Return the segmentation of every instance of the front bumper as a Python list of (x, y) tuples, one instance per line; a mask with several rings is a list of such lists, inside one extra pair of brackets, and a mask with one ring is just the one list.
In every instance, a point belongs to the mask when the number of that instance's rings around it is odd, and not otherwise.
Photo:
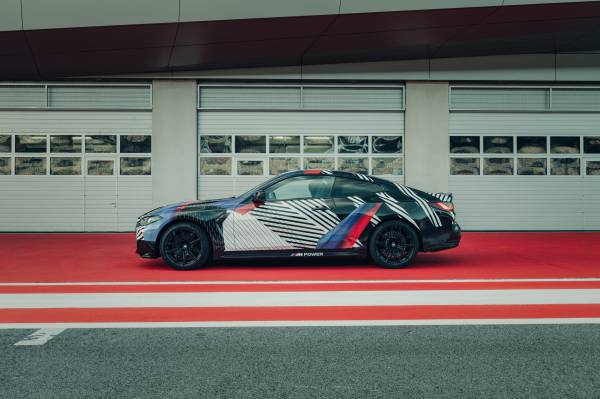
[(143, 258), (157, 258), (158, 256), (157, 251), (156, 253), (155, 243), (153, 242), (141, 240), (136, 240), (136, 253), (138, 254)]
[(152, 229), (147, 226), (139, 226), (139, 219), (135, 229), (136, 233), (136, 253), (145, 258), (154, 258), (158, 257)]

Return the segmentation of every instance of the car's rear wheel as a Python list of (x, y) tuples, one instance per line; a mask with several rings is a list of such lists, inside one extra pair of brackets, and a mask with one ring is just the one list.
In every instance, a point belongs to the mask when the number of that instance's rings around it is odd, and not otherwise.
[(389, 221), (381, 224), (375, 229), (371, 235), (369, 242), (369, 252), (371, 257), (376, 263), (385, 268), (402, 268), (411, 264), (414, 260), (417, 254), (419, 247), (419, 239), (417, 234), (413, 228), (407, 224), (401, 221)]
[(203, 267), (207, 263), (210, 253), (210, 241), (204, 230), (200, 227), (192, 223), (183, 222), (169, 226), (162, 236), (160, 243), (160, 253), (163, 259), (173, 268), (179, 270), (190, 270)]

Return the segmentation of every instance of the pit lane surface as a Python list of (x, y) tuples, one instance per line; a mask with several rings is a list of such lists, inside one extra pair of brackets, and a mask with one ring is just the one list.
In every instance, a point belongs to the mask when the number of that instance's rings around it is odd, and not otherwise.
[(594, 325), (332, 327), (175, 329), (73, 329), (65, 331), (43, 346), (14, 346), (29, 330), (0, 330), (0, 397), (6, 398), (275, 398), (592, 398), (600, 396), (600, 329)]
[(386, 271), (364, 260), (289, 260), (220, 262), (204, 270), (181, 272), (171, 270), (160, 260), (143, 260), (134, 255), (132, 234), (2, 234), (0, 240), (3, 259), (0, 265), (0, 398), (157, 397), (255, 398), (488, 397), (599, 397), (600, 375), (600, 233), (466, 233), (459, 249), (433, 254), (420, 254), (413, 268)]
[(364, 260), (288, 260), (219, 262), (203, 270), (180, 272), (169, 269), (161, 260), (143, 260), (133, 253), (133, 236), (129, 234), (1, 234), (0, 249), (6, 255), (0, 268), (0, 328), (48, 328), (198, 326), (212, 327), (245, 326), (461, 324), (584, 323), (600, 323), (600, 237), (600, 233), (465, 233), (462, 244), (458, 249), (432, 254), (420, 254), (415, 265), (407, 269), (384, 270)]

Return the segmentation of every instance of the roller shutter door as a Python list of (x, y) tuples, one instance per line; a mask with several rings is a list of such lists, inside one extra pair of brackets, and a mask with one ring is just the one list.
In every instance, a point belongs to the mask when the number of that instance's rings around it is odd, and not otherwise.
[(198, 107), (199, 165), (198, 197), (202, 199), (238, 195), (274, 175), (293, 169), (336, 169), (380, 175), (393, 181), (403, 183), (404, 90), (402, 86), (368, 86), (280, 85), (276, 86), (238, 85), (199, 85)]
[(449, 188), (455, 195), (459, 219), (466, 230), (600, 230), (600, 116), (600, 87), (567, 87), (451, 86), (450, 101), (449, 141), (450, 163)]
[(139, 85), (69, 85), (40, 84), (36, 85), (1, 85), (0, 91), (0, 231), (132, 231), (138, 215), (152, 206), (151, 149), (151, 86), (147, 84)]

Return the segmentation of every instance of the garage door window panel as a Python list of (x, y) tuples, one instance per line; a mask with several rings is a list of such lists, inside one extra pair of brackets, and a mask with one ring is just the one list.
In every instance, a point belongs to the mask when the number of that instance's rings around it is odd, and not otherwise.
[(82, 153), (82, 136), (76, 135), (50, 135), (50, 153)]
[(46, 157), (15, 157), (15, 175), (47, 175), (47, 161)]
[(231, 175), (232, 173), (232, 157), (202, 157), (200, 160), (200, 174), (203, 175), (220, 175), (218, 176)]
[(355, 153), (368, 153), (369, 149), (368, 136), (338, 136), (338, 153), (342, 154)]
[(550, 137), (550, 150), (551, 154), (580, 154), (580, 136), (568, 136), (558, 137)]
[(10, 135), (0, 135), (0, 153), (11, 153), (12, 151), (12, 136)]
[(450, 136), (450, 153), (459, 154), (471, 154), (480, 153), (480, 136)]
[(85, 153), (117, 153), (117, 135), (85, 135)]
[(374, 154), (398, 154), (402, 153), (403, 148), (402, 137), (400, 136), (372, 136), (372, 148), (371, 152)]
[(151, 135), (120, 135), (120, 153), (151, 153)]
[(517, 139), (517, 152), (520, 154), (547, 154), (547, 140), (546, 136), (518, 136)]
[(513, 136), (485, 136), (483, 139), (483, 152), (486, 154), (513, 154)]
[(232, 153), (232, 140), (231, 136), (227, 135), (207, 135), (205, 136), (200, 136), (200, 153)]
[(598, 160), (587, 160), (586, 163), (586, 175), (589, 176), (600, 176), (600, 159)]
[(589, 154), (600, 154), (600, 136), (591, 136), (593, 137), (586, 136), (588, 137), (584, 137), (584, 153)]
[(303, 169), (317, 169), (330, 170), (335, 169), (335, 158), (326, 158), (308, 157), (304, 158)]
[(513, 158), (483, 158), (483, 175), (514, 175), (514, 162)]
[(552, 158), (550, 161), (550, 165), (551, 175), (570, 176), (580, 176), (580, 158)]
[(47, 153), (47, 137), (44, 135), (15, 135), (15, 152), (20, 153)]
[(371, 162), (372, 164), (372, 175), (389, 175), (398, 176), (403, 175), (403, 157), (386, 157), (384, 158), (372, 158)]
[(81, 175), (81, 157), (50, 157), (50, 175)]
[(245, 135), (243, 136), (235, 136), (235, 153), (266, 153), (266, 136), (255, 136)]
[(547, 158), (519, 158), (517, 161), (517, 175), (547, 175)]
[(269, 136), (269, 153), (281, 154), (286, 153), (291, 153), (300, 154), (300, 136), (289, 136), (275, 135), (273, 136)]
[(114, 160), (87, 160), (87, 176), (113, 176), (115, 173), (115, 164)]
[(8, 157), (1, 157), (0, 160), (0, 175), (11, 175), (12, 173), (12, 159)]
[(369, 173), (369, 165), (368, 158), (361, 158), (355, 157), (351, 158), (343, 157), (339, 157), (338, 160), (338, 170), (346, 172), (360, 173), (367, 174)]
[(304, 144), (303, 148), (305, 154), (326, 154), (334, 152), (334, 136), (304, 136)]
[(480, 158), (458, 157), (450, 158), (450, 175), (480, 175)]
[(269, 175), (277, 175), (286, 172), (300, 169), (300, 159), (291, 157), (272, 157), (269, 161)]
[(296, 176), (279, 182), (267, 188), (265, 191), (267, 201), (292, 200), (298, 199), (325, 198), (331, 197), (331, 193), (334, 181), (334, 176)]
[(244, 176), (260, 176), (264, 175), (264, 164), (263, 160), (237, 160), (237, 175)]
[(132, 176), (151, 175), (151, 158), (147, 157), (121, 157), (120, 160), (120, 175), (125, 176)]

